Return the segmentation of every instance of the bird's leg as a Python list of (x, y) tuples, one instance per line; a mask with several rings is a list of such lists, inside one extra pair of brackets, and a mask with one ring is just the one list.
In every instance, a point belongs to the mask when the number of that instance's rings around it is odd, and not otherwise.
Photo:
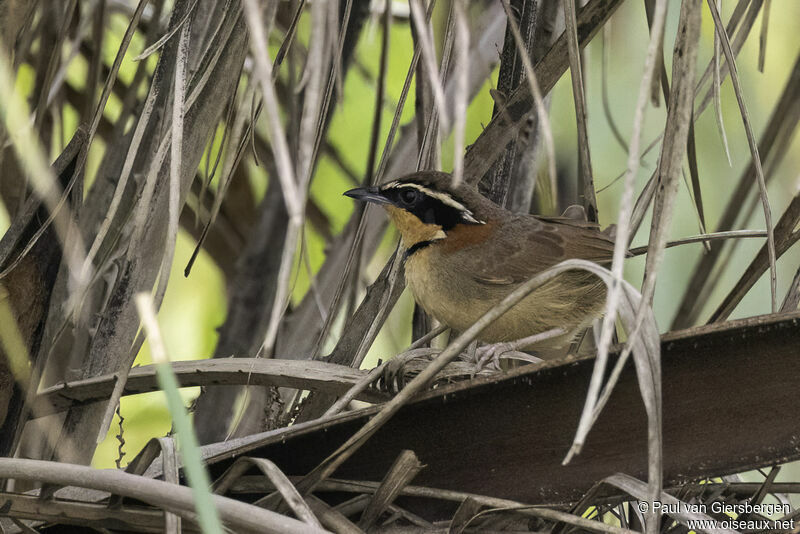
[(536, 363), (542, 361), (542, 359), (520, 351), (523, 349), (529, 347), (546, 340), (566, 334), (568, 332), (563, 328), (559, 327), (514, 341), (497, 343), (480, 347), (477, 352), (478, 360), (476, 365), (477, 370), (481, 370), (486, 363), (491, 360), (498, 371), (500, 368), (499, 362), (500, 357), (507, 354), (506, 358), (511, 358)]

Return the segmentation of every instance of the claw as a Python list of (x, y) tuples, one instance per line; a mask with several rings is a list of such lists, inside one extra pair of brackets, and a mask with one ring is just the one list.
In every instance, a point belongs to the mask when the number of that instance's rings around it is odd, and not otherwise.
[(476, 372), (481, 372), (490, 361), (492, 365), (491, 370), (496, 371), (502, 370), (500, 364), (500, 357), (504, 354), (513, 350), (513, 346), (509, 343), (502, 342), (490, 345), (486, 345), (479, 348), (476, 352)]

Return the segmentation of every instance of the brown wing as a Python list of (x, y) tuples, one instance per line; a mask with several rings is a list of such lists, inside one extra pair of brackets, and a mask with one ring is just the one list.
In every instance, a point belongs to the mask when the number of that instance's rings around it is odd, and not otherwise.
[(543, 270), (568, 259), (583, 259), (602, 264), (610, 263), (613, 255), (614, 241), (596, 227), (585, 222), (562, 218), (541, 218), (530, 216), (516, 216), (507, 219), (494, 235), (494, 242), (490, 248), (497, 251), (493, 254), (471, 259), (475, 279), (489, 285), (513, 284), (523, 282)]

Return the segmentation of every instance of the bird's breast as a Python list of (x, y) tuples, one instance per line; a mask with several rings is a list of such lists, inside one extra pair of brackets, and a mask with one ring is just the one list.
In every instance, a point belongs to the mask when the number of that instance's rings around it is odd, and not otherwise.
[(443, 243), (435, 243), (417, 251), (409, 257), (406, 263), (406, 282), (419, 305), (428, 313), (441, 322), (457, 330), (465, 330), (501, 299), (505, 295), (479, 286), (470, 274), (468, 265), (449, 254), (443, 239)]

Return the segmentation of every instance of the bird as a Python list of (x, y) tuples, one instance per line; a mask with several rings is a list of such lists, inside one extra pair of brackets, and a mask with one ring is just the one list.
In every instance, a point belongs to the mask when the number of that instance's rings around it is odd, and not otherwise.
[[(434, 171), (419, 171), (377, 186), (352, 189), (344, 193), (347, 197), (382, 206), (399, 232), (405, 260), (405, 280), (417, 303), (429, 314), (445, 325), (457, 331), (465, 330), (516, 288), (537, 274), (567, 259), (582, 259), (609, 265), (613, 256), (614, 240), (610, 232), (600, 230), (598, 225), (574, 216), (575, 209), (568, 210), (573, 216), (549, 217), (514, 213), (496, 204), (479, 193), (477, 188), (464, 182), (454, 184), (451, 174)], [(535, 355), (545, 359), (563, 356), (563, 350), (603, 312), (606, 293), (604, 282), (587, 271), (570, 269), (543, 284), (482, 330), (477, 337), (480, 342), (500, 344), (513, 342), (550, 331), (559, 333), (530, 347)]]

